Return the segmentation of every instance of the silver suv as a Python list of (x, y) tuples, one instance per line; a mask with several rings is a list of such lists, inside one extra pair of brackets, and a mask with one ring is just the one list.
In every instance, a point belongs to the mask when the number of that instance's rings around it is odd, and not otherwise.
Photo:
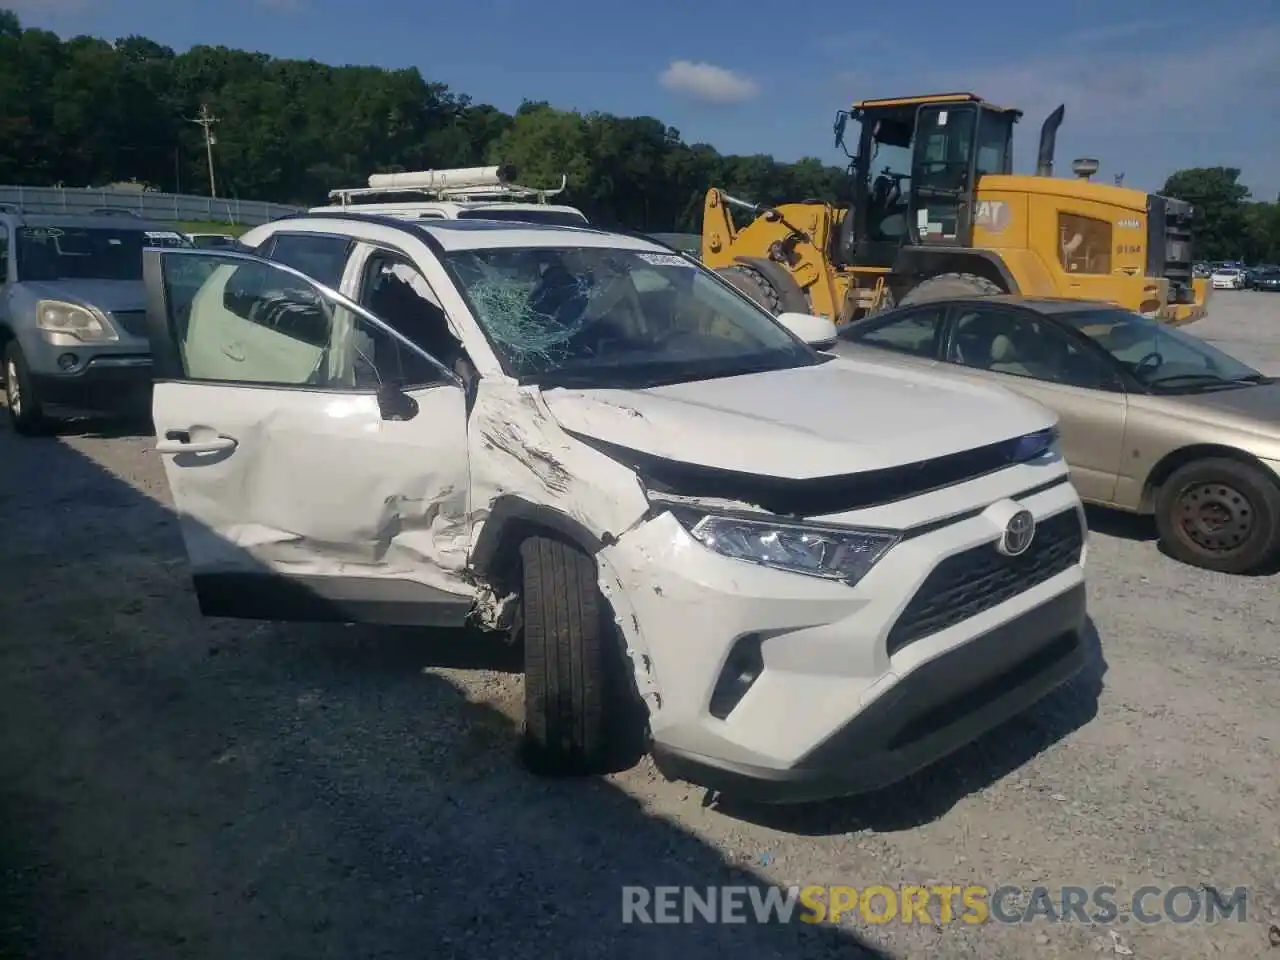
[(147, 246), (190, 247), (190, 242), (167, 226), (134, 218), (32, 214), (0, 210), (0, 375), (4, 380), (9, 418), (16, 432), (29, 436), (41, 432), (59, 412), (123, 413), (144, 410), (151, 381), (151, 359), (145, 324), (146, 294), (142, 276), (142, 251)]

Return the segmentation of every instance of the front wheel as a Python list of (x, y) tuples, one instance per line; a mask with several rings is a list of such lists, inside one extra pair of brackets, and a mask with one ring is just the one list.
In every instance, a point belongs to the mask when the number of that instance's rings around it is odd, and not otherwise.
[(585, 775), (618, 771), (635, 764), (643, 749), (643, 724), (634, 708), (639, 706), (626, 672), (621, 644), (597, 583), (596, 563), (588, 554), (561, 540), (535, 536), (522, 542), (522, 611), (525, 681), (525, 719), (522, 749), (525, 766), (536, 774), (554, 776)]
[(777, 316), (785, 312), (781, 295), (764, 275), (751, 267), (743, 265), (735, 265), (717, 269), (716, 273), (736, 289), (772, 315)]
[(12, 340), (6, 345), (3, 356), (6, 404), (11, 425), (16, 433), (26, 436), (39, 435), (46, 425), (43, 404), (31, 375), (23, 352), (16, 340)]
[(1280, 486), (1258, 467), (1231, 459), (1214, 458), (1191, 462), (1175, 471), (1161, 487), (1156, 499), (1156, 524), (1161, 544), (1172, 557), (1191, 565), (1227, 574), (1247, 574), (1266, 564), (1280, 549)]

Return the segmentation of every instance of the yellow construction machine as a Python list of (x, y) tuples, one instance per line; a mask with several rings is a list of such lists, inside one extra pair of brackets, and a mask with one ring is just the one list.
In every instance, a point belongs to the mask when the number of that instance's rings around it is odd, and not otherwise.
[[(825, 316), (840, 324), (888, 307), (953, 296), (1004, 293), (1110, 301), (1177, 325), (1205, 315), (1209, 281), (1193, 277), (1192, 208), (1187, 202), (1090, 180), (1098, 168), (1097, 160), (1075, 160), (1076, 179), (1053, 177), (1053, 146), (1066, 109), (1060, 105), (1043, 123), (1035, 175), (1012, 174), (1012, 130), (1022, 111), (993, 105), (968, 92), (861, 101), (836, 115), (835, 139), (850, 157), (852, 204), (842, 208), (815, 199), (768, 206), (740, 200), (715, 187), (706, 194), (702, 230), (702, 260), (749, 297), (774, 312), (798, 311)], [(845, 133), (850, 119), (860, 128), (854, 151), (847, 149)], [(734, 208), (744, 212), (751, 221), (735, 225)]]

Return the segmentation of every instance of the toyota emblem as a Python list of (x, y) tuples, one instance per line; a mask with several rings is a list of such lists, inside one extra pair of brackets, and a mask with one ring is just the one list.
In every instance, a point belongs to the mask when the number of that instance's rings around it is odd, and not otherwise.
[(1021, 509), (1011, 517), (1007, 523), (999, 545), (1000, 552), (1007, 556), (1019, 556), (1028, 550), (1035, 536), (1036, 522), (1032, 513), (1025, 509)]

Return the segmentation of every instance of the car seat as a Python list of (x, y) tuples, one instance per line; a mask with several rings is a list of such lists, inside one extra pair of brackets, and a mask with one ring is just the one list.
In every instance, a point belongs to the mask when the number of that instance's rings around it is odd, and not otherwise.
[(994, 323), (981, 313), (974, 312), (963, 316), (958, 320), (950, 349), (950, 361), (971, 367), (984, 368), (989, 364), (992, 340), (997, 331)]
[(1023, 376), (1032, 376), (1031, 372), (1022, 361), (1021, 352), (1017, 348), (1012, 338), (1005, 334), (999, 334), (992, 340), (989, 355), (988, 369), (992, 371)]

